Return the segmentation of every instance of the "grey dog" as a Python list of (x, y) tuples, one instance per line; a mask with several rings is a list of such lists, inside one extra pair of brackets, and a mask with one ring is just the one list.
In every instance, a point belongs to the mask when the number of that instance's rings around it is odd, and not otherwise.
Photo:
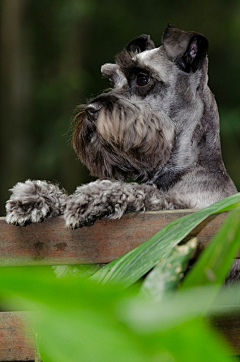
[(238, 191), (227, 173), (222, 159), (219, 132), (219, 116), (216, 101), (208, 86), (207, 61), (208, 40), (202, 34), (194, 32), (186, 32), (168, 25), (162, 36), (162, 46), (156, 47), (148, 35), (142, 35), (129, 43), (116, 57), (114, 64), (106, 64), (102, 66), (102, 74), (110, 79), (113, 88), (89, 101), (87, 105), (79, 107), (75, 117), (76, 121), (73, 137), (73, 145), (82, 162), (86, 164), (90, 171), (98, 180), (77, 188), (74, 194), (69, 196), (57, 186), (44, 181), (28, 181), (18, 184), (12, 188), (12, 195), (6, 205), (7, 215), (7, 222), (19, 225), (40, 221), (47, 217), (63, 214), (67, 226), (74, 228), (93, 224), (95, 220), (103, 217), (118, 218), (128, 211), (192, 208), (203, 208)]

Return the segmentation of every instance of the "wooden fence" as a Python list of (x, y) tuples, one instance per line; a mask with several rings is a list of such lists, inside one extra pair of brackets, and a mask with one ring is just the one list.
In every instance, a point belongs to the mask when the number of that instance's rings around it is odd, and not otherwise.
[[(125, 214), (121, 220), (105, 220), (97, 221), (94, 226), (80, 229), (72, 230), (66, 228), (62, 216), (46, 220), (42, 223), (33, 224), (23, 227), (17, 227), (6, 223), (4, 218), (0, 218), (0, 259), (1, 265), (16, 265), (16, 261), (21, 265), (49, 265), (91, 263), (107, 263), (137, 246), (146, 240), (170, 222), (182, 216), (193, 212), (193, 210), (177, 210), (172, 211), (163, 211)], [(27, 312), (0, 312), (0, 361), (34, 361), (34, 349), (33, 336), (27, 335), (24, 329), (24, 322), (28, 317)], [(190, 233), (189, 237), (197, 236), (199, 244), (204, 247), (219, 228), (226, 216), (226, 212), (209, 217)], [(214, 323), (230, 342), (240, 355), (240, 319), (237, 315), (226, 318), (217, 319)]]

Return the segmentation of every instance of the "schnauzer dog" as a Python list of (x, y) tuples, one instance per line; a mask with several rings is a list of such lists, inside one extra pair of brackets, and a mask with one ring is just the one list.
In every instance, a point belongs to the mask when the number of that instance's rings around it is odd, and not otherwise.
[(95, 220), (103, 217), (118, 218), (128, 211), (192, 208), (202, 208), (238, 191), (227, 173), (222, 159), (219, 134), (219, 115), (215, 99), (207, 84), (208, 79), (207, 72), (208, 63), (207, 56), (208, 42), (204, 35), (194, 32), (186, 32), (168, 25), (162, 36), (162, 46), (156, 48), (153, 42), (148, 35), (142, 35), (129, 43), (116, 57), (114, 64), (106, 64), (102, 66), (102, 74), (111, 80), (113, 88), (89, 101), (87, 105), (79, 107), (76, 117), (76, 123), (73, 135), (73, 146), (81, 160), (98, 180), (77, 188), (74, 194), (69, 196), (57, 186), (44, 181), (28, 181), (18, 184), (12, 188), (12, 195), (6, 205), (8, 223), (20, 225), (43, 220), (44, 218), (64, 214), (66, 225), (75, 228), (93, 224)]

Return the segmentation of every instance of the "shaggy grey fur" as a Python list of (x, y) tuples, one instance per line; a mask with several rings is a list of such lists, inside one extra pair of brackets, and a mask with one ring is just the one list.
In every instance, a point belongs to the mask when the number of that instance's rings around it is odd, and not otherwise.
[(53, 217), (62, 214), (65, 208), (67, 198), (67, 194), (56, 185), (54, 185), (46, 181), (39, 181), (41, 180), (34, 181), (28, 180), (23, 183), (19, 182), (11, 189), (12, 193), (10, 200), (6, 204), (6, 212), (7, 210), (6, 221), (9, 223), (20, 225), (24, 225), (30, 222), (39, 222), (48, 217)]
[(162, 44), (158, 49), (148, 35), (143, 35), (132, 41), (117, 55), (115, 64), (105, 64), (102, 68), (102, 73), (111, 80), (113, 88), (89, 101), (87, 105), (79, 107), (76, 116), (76, 122), (73, 138), (73, 146), (80, 158), (88, 167), (92, 175), (97, 176), (99, 180), (77, 188), (73, 195), (68, 196), (57, 187), (44, 181), (28, 181), (13, 186), (11, 197), (6, 206), (7, 212), (7, 222), (21, 225), (42, 220), (46, 217), (64, 213), (67, 226), (74, 228), (93, 224), (95, 220), (103, 217), (120, 218), (125, 212), (130, 211), (189, 208), (202, 208), (236, 192), (236, 188), (227, 173), (222, 160), (219, 133), (219, 116), (215, 99), (207, 84), (207, 55), (208, 41), (202, 34), (184, 31), (168, 26), (163, 33)]
[(67, 201), (67, 206), (64, 215), (67, 226), (81, 227), (85, 225), (92, 225), (97, 218), (107, 217), (111, 219), (121, 218), (124, 213), (128, 211), (161, 210), (180, 208), (186, 208), (187, 205), (181, 197), (173, 192), (166, 194), (162, 191), (157, 189), (156, 186), (152, 186), (144, 184), (131, 183), (127, 183), (120, 181), (99, 180), (80, 187), (71, 195)]

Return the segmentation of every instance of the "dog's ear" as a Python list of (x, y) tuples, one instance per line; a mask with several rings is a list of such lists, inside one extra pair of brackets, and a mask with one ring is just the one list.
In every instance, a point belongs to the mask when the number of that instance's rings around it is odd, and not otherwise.
[(143, 34), (128, 43), (125, 48), (128, 52), (138, 52), (138, 53), (155, 48), (155, 44), (154, 43), (150, 38), (150, 36), (146, 34)]
[(207, 55), (208, 47), (208, 41), (205, 36), (199, 33), (193, 32), (188, 32), (180, 30), (170, 25), (165, 28), (162, 38), (163, 47), (169, 59), (175, 62), (183, 71), (188, 72), (194, 72), (202, 66), (204, 60)]

